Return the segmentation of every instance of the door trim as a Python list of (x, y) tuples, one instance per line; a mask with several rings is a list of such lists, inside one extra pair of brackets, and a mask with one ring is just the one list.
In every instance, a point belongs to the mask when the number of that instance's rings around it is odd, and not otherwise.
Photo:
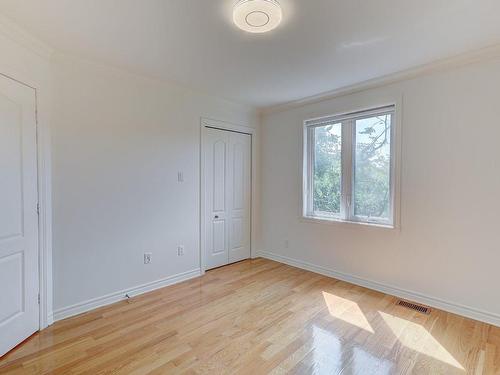
[(250, 217), (250, 258), (254, 257), (256, 253), (254, 246), (255, 242), (254, 235), (255, 222), (256, 202), (254, 198), (256, 195), (256, 169), (257, 164), (256, 155), (256, 143), (255, 136), (257, 133), (257, 129), (246, 126), (233, 124), (228, 122), (201, 117), (200, 122), (200, 213), (200, 235), (199, 239), (200, 243), (200, 269), (202, 276), (206, 272), (206, 249), (204, 240), (205, 238), (205, 227), (204, 223), (205, 213), (205, 194), (204, 183), (205, 179), (204, 140), (204, 129), (209, 128), (246, 134), (250, 135), (251, 139), (251, 178)]
[[(39, 288), (38, 292), (40, 297), (39, 310), (39, 330), (42, 330), (53, 323), (53, 302), (52, 287), (53, 283), (52, 272), (52, 230), (51, 225), (52, 221), (51, 178), (51, 157), (50, 134), (48, 122), (48, 115), (45, 114), (49, 107), (49, 90), (41, 83), (19, 72), (11, 67), (0, 65), (0, 76), (17, 82), (34, 90), (35, 99), (35, 111), (37, 170), (37, 191), (39, 208), (38, 223), (38, 250), (39, 272)], [(41, 105), (41, 95), (44, 99)]]

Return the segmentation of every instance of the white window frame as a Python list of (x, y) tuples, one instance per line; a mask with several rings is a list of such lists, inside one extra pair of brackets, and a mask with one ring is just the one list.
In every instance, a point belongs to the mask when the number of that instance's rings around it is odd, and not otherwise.
[[(373, 108), (350, 112), (342, 114), (305, 120), (303, 124), (303, 172), (302, 215), (303, 219), (319, 222), (333, 222), (361, 224), (390, 228), (399, 228), (399, 165), (400, 143), (399, 134), (400, 120), (396, 104), (391, 104)], [(354, 215), (354, 208), (353, 201), (355, 160), (354, 153), (356, 142), (356, 129), (355, 124), (357, 120), (387, 113), (391, 113), (390, 150), (390, 181), (389, 218), (370, 218)], [(342, 123), (342, 150), (341, 209), (339, 214), (313, 212), (313, 181), (314, 159), (314, 128), (321, 126)]]

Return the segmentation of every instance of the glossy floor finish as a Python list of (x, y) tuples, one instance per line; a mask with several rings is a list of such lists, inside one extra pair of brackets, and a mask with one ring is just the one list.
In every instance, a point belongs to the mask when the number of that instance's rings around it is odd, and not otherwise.
[(395, 305), (396, 298), (360, 287), (264, 259), (256, 259), (209, 271), (205, 276), (112, 305), (57, 323), (35, 336), (0, 360), (0, 373), (19, 374), (222, 374), (422, 374), (500, 374), (500, 328), (436, 310), (426, 315)]

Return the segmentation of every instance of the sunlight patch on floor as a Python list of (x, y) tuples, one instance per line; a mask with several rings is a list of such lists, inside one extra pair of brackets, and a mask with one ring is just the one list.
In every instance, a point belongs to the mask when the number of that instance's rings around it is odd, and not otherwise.
[(390, 374), (393, 364), (389, 361), (385, 359), (377, 357), (351, 342), (342, 342), (335, 334), (314, 325), (313, 330), (313, 352), (314, 364), (312, 373), (319, 374), (332, 374), (341, 373), (346, 366), (353, 368), (355, 374), (370, 374), (375, 373), (381, 375), (385, 375)]
[(405, 347), (441, 361), (461, 370), (465, 370), (462, 366), (437, 340), (422, 326), (418, 324), (389, 314), (379, 311), (379, 313), (387, 325), (398, 339)]
[(327, 292), (323, 291), (323, 297), (328, 308), (329, 312), (331, 316), (339, 319), (356, 326), (371, 333), (374, 333), (373, 329), (363, 313), (356, 302), (343, 298)]
[(342, 363), (343, 349), (340, 340), (333, 334), (326, 330), (316, 326), (313, 326), (313, 347), (314, 367), (315, 373), (321, 374), (322, 373), (339, 373), (342, 369)]
[(393, 363), (385, 359), (376, 357), (362, 348), (360, 347), (355, 347), (353, 350), (353, 373), (358, 374), (367, 374), (388, 375), (392, 373)]

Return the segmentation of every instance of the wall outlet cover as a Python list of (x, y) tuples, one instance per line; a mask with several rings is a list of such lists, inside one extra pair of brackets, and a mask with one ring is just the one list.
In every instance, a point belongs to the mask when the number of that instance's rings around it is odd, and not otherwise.
[(184, 254), (184, 247), (185, 246), (181, 245), (177, 247), (177, 252), (178, 256), (183, 256)]

